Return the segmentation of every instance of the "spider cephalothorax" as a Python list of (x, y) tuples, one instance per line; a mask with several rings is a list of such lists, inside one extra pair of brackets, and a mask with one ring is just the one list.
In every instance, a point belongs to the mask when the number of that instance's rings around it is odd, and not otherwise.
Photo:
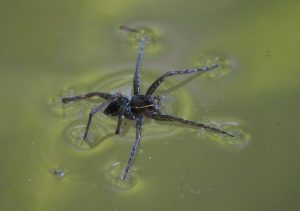
[[(222, 130), (205, 124), (184, 119), (179, 117), (163, 114), (159, 111), (159, 105), (160, 96), (152, 97), (152, 95), (158, 87), (160, 83), (164, 81), (166, 77), (182, 74), (201, 73), (208, 72), (220, 66), (217, 64), (205, 67), (171, 71), (167, 72), (155, 80), (148, 89), (144, 95), (140, 92), (140, 73), (143, 55), (146, 42), (146, 38), (142, 37), (135, 70), (133, 84), (133, 95), (131, 98), (124, 96), (120, 93), (111, 94), (102, 92), (93, 92), (82, 95), (62, 98), (63, 103), (90, 98), (96, 96), (103, 98), (105, 101), (93, 109), (90, 113), (83, 139), (86, 140), (93, 116), (98, 112), (104, 109), (104, 114), (112, 116), (118, 116), (118, 121), (115, 133), (119, 134), (125, 119), (136, 120), (136, 139), (133, 147), (122, 179), (125, 180), (132, 165), (133, 159), (137, 151), (141, 138), (141, 132), (144, 116), (157, 120), (166, 121), (173, 121), (192, 126), (206, 129), (216, 133), (222, 134), (233, 137), (233, 135)], [(136, 33), (139, 32), (135, 29), (132, 29), (127, 26), (121, 26), (120, 29)]]

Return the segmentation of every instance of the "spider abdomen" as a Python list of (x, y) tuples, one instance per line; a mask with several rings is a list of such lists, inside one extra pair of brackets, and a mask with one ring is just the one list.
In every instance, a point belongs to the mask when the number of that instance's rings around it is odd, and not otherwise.
[(118, 115), (119, 109), (120, 109), (120, 105), (118, 101), (116, 100), (112, 102), (106, 107), (105, 111), (104, 109), (104, 114), (111, 116), (115, 116)]

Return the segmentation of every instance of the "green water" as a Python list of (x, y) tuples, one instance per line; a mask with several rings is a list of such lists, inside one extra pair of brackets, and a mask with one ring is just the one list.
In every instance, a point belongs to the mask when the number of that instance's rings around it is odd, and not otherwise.
[[(0, 47), (1, 125), (0, 129), (1, 145), (0, 204), (2, 210), (204, 210), (299, 210), (300, 184), (298, 123), (299, 117), (300, 90), (299, 39), (300, 2), (295, 1), (274, 1), (270, 2), (233, 0), (221, 1), (164, 1), (103, 0), (77, 1), (0, 1)], [(134, 141), (134, 123), (128, 122), (124, 131), (119, 137), (114, 134), (117, 119), (98, 114), (91, 127), (90, 146), (80, 140), (86, 123), (89, 110), (99, 104), (101, 100), (91, 100), (63, 106), (59, 102), (59, 97), (97, 90), (130, 93), (132, 76), (136, 60), (138, 43), (133, 37), (117, 29), (120, 24), (148, 28), (153, 37), (152, 43), (146, 50), (142, 73), (142, 87), (144, 91), (157, 76), (168, 70), (220, 62), (227, 67), (211, 74), (194, 77), (179, 77), (167, 79), (156, 93), (163, 96), (162, 108), (164, 112), (194, 120), (209, 122), (240, 134), (240, 138), (232, 140), (199, 130), (170, 123), (162, 123), (146, 120), (143, 130), (142, 142), (128, 182), (122, 183), (116, 178), (122, 173)]]

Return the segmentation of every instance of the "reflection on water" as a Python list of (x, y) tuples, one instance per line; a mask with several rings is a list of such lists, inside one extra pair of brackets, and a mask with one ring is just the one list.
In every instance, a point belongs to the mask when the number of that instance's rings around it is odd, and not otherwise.
[(54, 176), (58, 178), (62, 178), (66, 176), (67, 172), (67, 170), (65, 169), (60, 168), (56, 167), (56, 168), (49, 169), (49, 172)]

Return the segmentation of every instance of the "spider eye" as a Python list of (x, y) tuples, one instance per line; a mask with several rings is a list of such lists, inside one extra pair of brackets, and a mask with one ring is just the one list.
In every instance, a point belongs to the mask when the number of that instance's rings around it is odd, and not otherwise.
[(120, 104), (116, 101), (114, 101), (110, 103), (104, 111), (104, 114), (112, 116), (117, 115), (120, 107)]

